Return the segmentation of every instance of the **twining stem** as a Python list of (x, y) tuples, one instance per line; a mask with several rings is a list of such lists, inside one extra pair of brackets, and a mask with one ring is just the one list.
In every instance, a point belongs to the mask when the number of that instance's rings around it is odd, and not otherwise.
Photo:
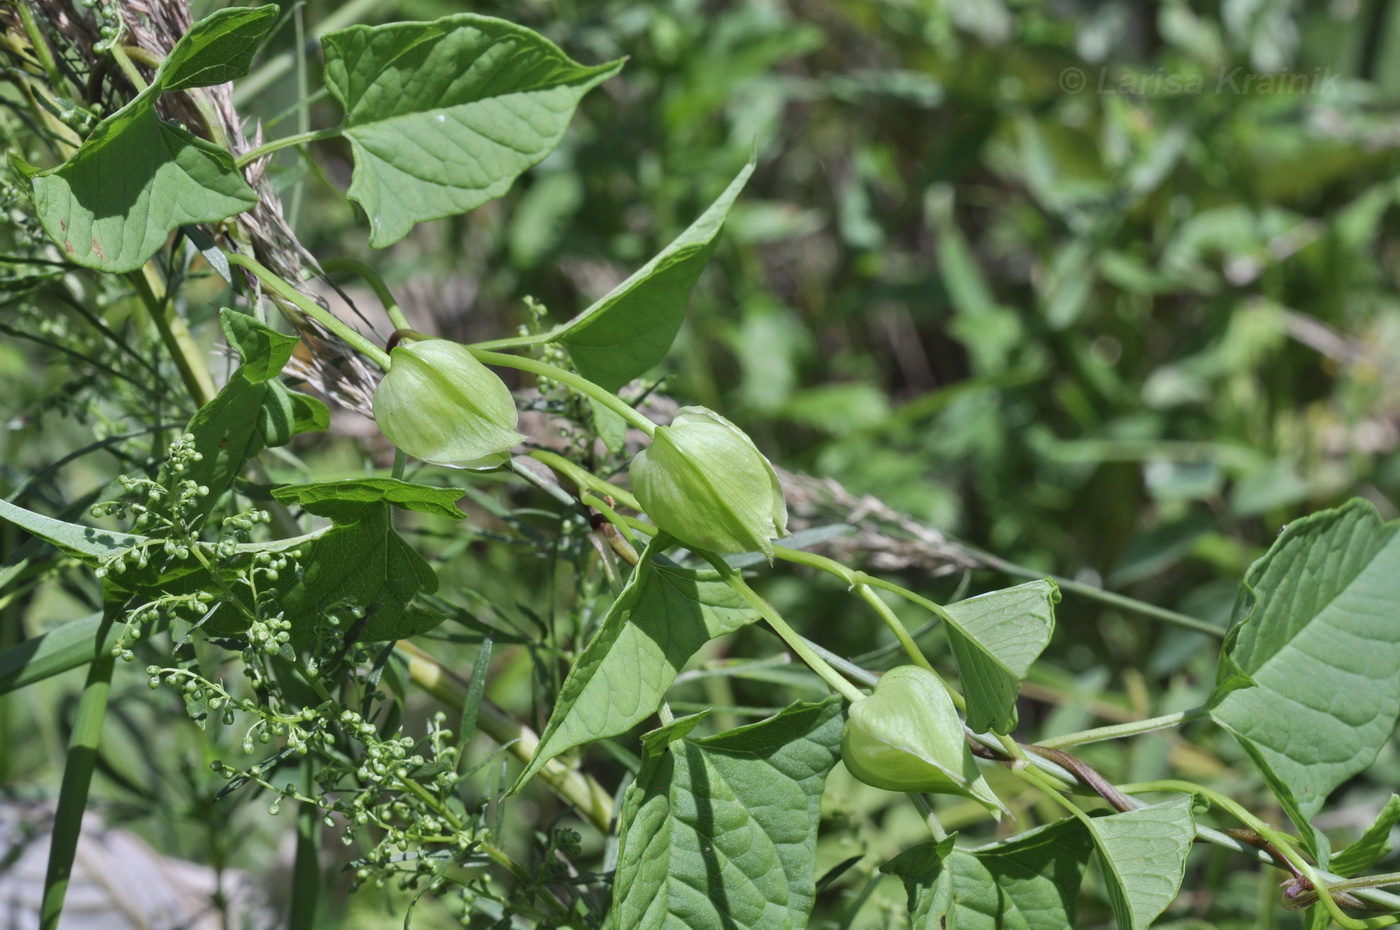
[(359, 260), (347, 257), (337, 257), (321, 262), (321, 269), (326, 273), (345, 272), (359, 276), (374, 290), (393, 326), (397, 329), (411, 329), (409, 322), (381, 276), (369, 265)]
[(474, 346), (468, 346), (473, 355), (480, 361), (486, 364), (523, 370), (567, 385), (617, 414), (630, 424), (650, 437), (655, 435), (656, 428), (655, 424), (615, 395), (596, 384), (574, 373), (550, 364), (526, 357), (493, 352)]
[(147, 83), (128, 55), (124, 47), (119, 44), (114, 44), (110, 50), (112, 56), (124, 74), (136, 89), (138, 93), (147, 89)]
[[(609, 497), (622, 505), (638, 511), (644, 510), (639, 503), (628, 491), (599, 478), (566, 458), (547, 450), (537, 449), (529, 453), (530, 457), (536, 459), (570, 480), (581, 490), (590, 490), (598, 494)], [(656, 528), (647, 524), (638, 525), (640, 521), (628, 521), (636, 528), (649, 533), (656, 533)]]
[(275, 274), (250, 256), (225, 250), (224, 254), (230, 264), (240, 266), (254, 275), (266, 288), (320, 323), (383, 370), (387, 371), (390, 365), (390, 356), (335, 316), (301, 294)]
[(935, 670), (914, 641), (907, 629), (891, 609), (869, 585), (857, 584), (855, 590), (880, 616), (914, 663), (929, 671)]
[(240, 170), (253, 162), (280, 149), (305, 144), (319, 140), (338, 137), (344, 133), (340, 126), (326, 129), (314, 130), (285, 136), (268, 142), (249, 150), (238, 157), (235, 163)]
[(806, 642), (781, 616), (775, 608), (759, 595), (726, 563), (719, 556), (704, 550), (694, 550), (713, 566), (724, 581), (755, 609), (802, 661), (806, 664), (834, 690), (851, 702), (863, 699), (866, 695), (838, 673), (831, 665), (808, 646)]

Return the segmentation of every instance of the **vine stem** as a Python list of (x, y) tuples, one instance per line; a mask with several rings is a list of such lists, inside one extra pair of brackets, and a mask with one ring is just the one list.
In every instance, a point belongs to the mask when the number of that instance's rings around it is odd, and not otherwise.
[(983, 550), (963, 544), (965, 548), (988, 568), (1010, 576), (1034, 580), (1050, 577), (1063, 590), (1129, 611), (1219, 638), (1224, 638), (1226, 631), (1217, 626), (1181, 613), (1154, 605), (1057, 575), (1049, 575), (1008, 561)]
[(1047, 748), (1061, 748), (1138, 735), (1174, 727), (1198, 718), (1204, 714), (1203, 709), (1198, 708), (1190, 711), (1183, 711), (1142, 720), (1090, 729), (1037, 741), (1035, 745)]
[(538, 376), (558, 381), (569, 386), (617, 414), (630, 424), (645, 433), (649, 438), (654, 437), (657, 428), (655, 424), (615, 395), (596, 384), (574, 373), (550, 364), (526, 357), (494, 352), (475, 346), (467, 346), (472, 354), (482, 363), (526, 371)]
[(14, 5), (38, 62), (46, 73), (50, 84), (55, 89), (59, 88), (62, 82), (62, 75), (46, 39), (39, 28), (26, 0), (19, 0)]
[(342, 127), (329, 128), (298, 133), (272, 140), (249, 150), (237, 158), (235, 164), (240, 169), (257, 160), (281, 149), (330, 138), (337, 138), (343, 134)]
[(717, 555), (704, 550), (693, 550), (713, 566), (725, 582), (756, 610), (802, 661), (806, 664), (834, 690), (853, 703), (867, 696), (842, 676), (823, 658), (810, 648), (805, 640), (785, 621), (774, 607), (759, 595), (726, 563)]
[(338, 257), (321, 262), (321, 270), (328, 273), (345, 272), (359, 276), (374, 290), (393, 326), (397, 329), (411, 330), (412, 328), (402, 310), (381, 276), (367, 263), (348, 257)]
[(268, 289), (320, 323), (383, 370), (387, 371), (390, 366), (389, 355), (331, 313), (298, 292), (290, 285), (250, 256), (224, 250), (223, 252), (230, 264), (239, 266), (250, 272)]

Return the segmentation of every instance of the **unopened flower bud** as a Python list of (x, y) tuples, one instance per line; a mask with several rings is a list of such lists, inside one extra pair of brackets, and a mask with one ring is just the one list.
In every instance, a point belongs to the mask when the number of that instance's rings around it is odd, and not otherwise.
[(680, 408), (670, 426), (659, 427), (649, 447), (637, 455), (630, 468), (632, 489), (640, 504), (659, 527), (689, 546), (725, 553), (760, 551), (771, 559), (774, 551), (772, 539), (787, 535), (787, 513), (780, 483), (771, 465), (742, 430), (712, 411), (701, 407)]
[(1005, 809), (979, 771), (964, 737), (961, 721), (940, 679), (933, 672), (918, 666), (900, 666), (884, 674), (872, 695), (851, 703), (842, 736), (842, 760), (853, 776), (867, 784), (890, 791), (952, 794), (973, 798), (998, 819)]
[(406, 453), (429, 463), (462, 468), (493, 468), (506, 462), (509, 449), (525, 439), (515, 430), (519, 415), (508, 387), (462, 345), (441, 338), (403, 341), (390, 352), (391, 365), (372, 397), (375, 418), (383, 434)]

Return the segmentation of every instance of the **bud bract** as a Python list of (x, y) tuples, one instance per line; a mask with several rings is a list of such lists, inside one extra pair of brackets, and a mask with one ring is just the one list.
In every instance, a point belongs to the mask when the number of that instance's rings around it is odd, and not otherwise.
[(689, 546), (725, 553), (761, 551), (771, 559), (774, 551), (772, 538), (786, 536), (787, 512), (780, 483), (771, 465), (742, 430), (712, 411), (701, 407), (681, 407), (669, 426), (658, 427), (650, 445), (635, 457), (630, 470), (632, 490), (644, 509), (659, 527)]
[(981, 775), (965, 739), (961, 721), (938, 675), (919, 666), (900, 666), (885, 673), (870, 696), (851, 703), (842, 736), (842, 760), (853, 776), (867, 784), (890, 791), (953, 794), (973, 798), (999, 819), (1005, 809)]
[(373, 394), (373, 411), (379, 428), (388, 439), (406, 453), (429, 463), (462, 468), (493, 468), (506, 462), (509, 449), (525, 439), (515, 429), (519, 414), (507, 385), (460, 344), (442, 338), (400, 342), (390, 353), (390, 367)]

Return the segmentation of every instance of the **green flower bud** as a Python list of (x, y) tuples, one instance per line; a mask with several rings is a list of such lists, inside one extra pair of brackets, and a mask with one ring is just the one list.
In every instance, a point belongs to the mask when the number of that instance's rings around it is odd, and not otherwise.
[(515, 429), (519, 417), (508, 387), (462, 345), (441, 338), (402, 342), (391, 351), (390, 368), (376, 389), (372, 400), (375, 418), (383, 435), (409, 455), (434, 464), (464, 468), (493, 468), (508, 460), (508, 450), (525, 439)]
[(724, 553), (761, 551), (771, 560), (774, 549), (772, 538), (786, 536), (787, 512), (780, 484), (770, 464), (744, 432), (714, 412), (702, 407), (680, 408), (670, 426), (659, 427), (649, 447), (637, 455), (630, 468), (632, 490), (655, 524), (687, 545)]
[(1005, 809), (978, 770), (963, 733), (962, 725), (950, 698), (937, 674), (918, 666), (900, 666), (885, 673), (870, 696), (851, 703), (842, 736), (842, 760), (853, 776), (869, 785), (891, 791), (953, 794), (972, 798), (990, 811), (998, 820)]

